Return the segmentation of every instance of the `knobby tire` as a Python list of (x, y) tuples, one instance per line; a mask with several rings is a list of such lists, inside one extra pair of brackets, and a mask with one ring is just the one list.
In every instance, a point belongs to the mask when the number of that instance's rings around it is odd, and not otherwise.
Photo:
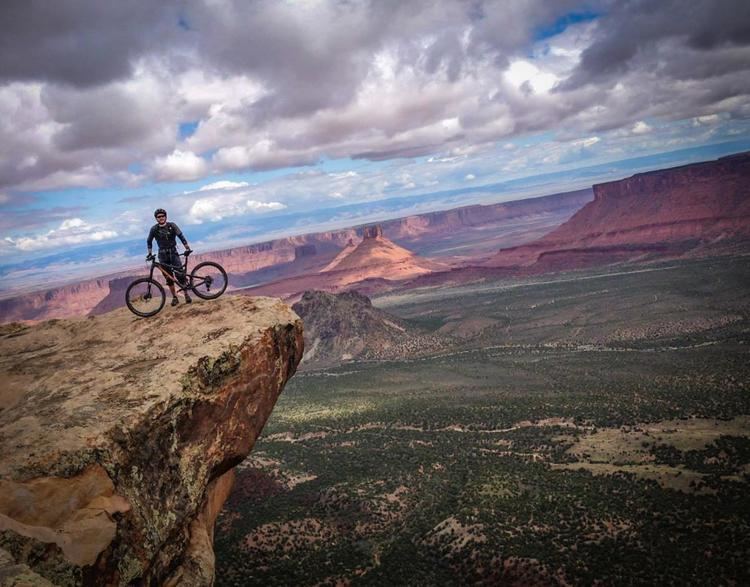
[[(195, 266), (191, 272), (190, 277), (190, 289), (199, 297), (207, 300), (217, 298), (224, 293), (228, 284), (227, 274), (223, 267), (217, 263), (210, 261), (206, 261)], [(204, 279), (206, 273), (214, 274), (214, 282), (211, 287), (216, 289), (207, 290)]]
[[(164, 289), (160, 283), (153, 279), (147, 277), (137, 279), (130, 284), (127, 289), (125, 295), (127, 307), (135, 314), (141, 317), (150, 317), (156, 315), (164, 307), (166, 298)], [(144, 286), (151, 295), (153, 300), (151, 304), (155, 309), (144, 310), (142, 306), (139, 307), (138, 302), (143, 301), (143, 294)], [(147, 288), (150, 284), (150, 289)]]

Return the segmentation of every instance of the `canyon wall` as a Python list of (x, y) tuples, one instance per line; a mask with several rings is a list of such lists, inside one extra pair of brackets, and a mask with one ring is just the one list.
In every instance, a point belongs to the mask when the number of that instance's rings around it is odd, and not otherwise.
[(594, 185), (594, 200), (583, 207), (566, 222), (537, 241), (520, 246), (501, 250), (487, 265), (494, 267), (509, 267), (529, 266), (552, 261), (557, 268), (565, 266), (564, 256), (569, 253), (571, 267), (589, 263), (584, 259), (588, 253), (599, 262), (626, 260), (646, 255), (685, 254), (699, 247), (703, 250), (708, 244), (715, 253), (720, 251), (722, 246), (750, 239), (750, 153), (745, 153), (712, 161), (634, 175), (627, 179)]
[[(138, 319), (125, 309), (86, 319), (49, 321), (35, 326), (8, 325), (0, 328), (0, 446), (0, 556), (3, 584), (110, 585), (213, 585), (213, 523), (233, 484), (233, 468), (249, 454), (287, 380), (293, 375), (303, 354), (302, 321), (277, 299), (232, 296), (164, 311), (152, 319)], [(31, 574), (42, 578), (29, 584)]]
[[(289, 272), (273, 271), (274, 268), (304, 260), (300, 265), (301, 271), (290, 268), (291, 273), (308, 272), (316, 267), (316, 258), (321, 259), (320, 269), (350, 242), (355, 243), (362, 239), (365, 225), (340, 230), (315, 233), (278, 239), (251, 245), (216, 251), (191, 257), (191, 266), (206, 259), (221, 263), (230, 275), (230, 284), (239, 287), (251, 285), (259, 277), (262, 281), (287, 277)], [(455, 233), (463, 228), (489, 226), (497, 222), (541, 214), (561, 215), (567, 217), (591, 199), (590, 189), (581, 191), (490, 205), (479, 205), (422, 214), (381, 222), (382, 229), (397, 243), (412, 248), (417, 245)], [(106, 312), (124, 304), (124, 290), (131, 277), (145, 273), (144, 268), (36, 292), (29, 293), (0, 300), (0, 323), (70, 317)], [(252, 275), (266, 269), (270, 271)]]

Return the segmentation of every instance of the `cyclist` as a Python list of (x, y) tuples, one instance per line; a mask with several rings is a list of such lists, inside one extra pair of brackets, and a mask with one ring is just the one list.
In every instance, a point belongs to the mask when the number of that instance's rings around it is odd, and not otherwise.
[[(154, 211), (154, 216), (157, 222), (150, 230), (147, 240), (147, 247), (148, 251), (147, 260), (153, 260), (152, 243), (155, 238), (159, 248), (158, 254), (159, 262), (178, 267), (182, 266), (176, 247), (176, 237), (180, 239), (185, 249), (185, 254), (189, 255), (192, 251), (189, 246), (186, 238), (178, 226), (172, 222), (167, 222), (167, 214), (164, 209), (159, 208)], [(165, 273), (166, 282), (173, 296), (171, 305), (175, 306), (179, 303), (173, 280)], [(174, 274), (182, 285), (186, 278), (183, 272), (178, 269), (174, 269)], [(191, 298), (185, 289), (185, 303), (191, 303)]]

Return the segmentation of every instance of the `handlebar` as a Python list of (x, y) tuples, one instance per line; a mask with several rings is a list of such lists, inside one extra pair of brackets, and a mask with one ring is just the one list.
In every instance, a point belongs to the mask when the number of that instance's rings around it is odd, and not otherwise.
[[(192, 249), (188, 249), (183, 252), (178, 254), (178, 256), (182, 256), (187, 257), (194, 252), (193, 251)], [(156, 254), (155, 256), (153, 253), (146, 256), (146, 261), (151, 262), (149, 261), (154, 261), (156, 258)]]

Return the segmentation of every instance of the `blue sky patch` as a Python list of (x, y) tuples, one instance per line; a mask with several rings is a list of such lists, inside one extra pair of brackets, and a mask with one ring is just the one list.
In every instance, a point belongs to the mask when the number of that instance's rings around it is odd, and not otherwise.
[(190, 122), (186, 122), (180, 123), (179, 128), (179, 133), (180, 139), (184, 140), (188, 138), (194, 134), (199, 124), (199, 121), (192, 121)]
[(535, 28), (533, 40), (540, 41), (558, 35), (565, 31), (569, 26), (585, 22), (590, 22), (602, 16), (601, 14), (592, 10), (583, 10), (569, 13), (559, 18), (548, 26)]

